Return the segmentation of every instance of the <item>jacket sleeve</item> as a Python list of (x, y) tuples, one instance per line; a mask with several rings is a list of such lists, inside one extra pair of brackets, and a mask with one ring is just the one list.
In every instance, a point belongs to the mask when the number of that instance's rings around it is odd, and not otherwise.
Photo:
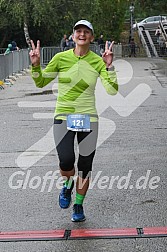
[(101, 69), (100, 73), (100, 77), (103, 85), (106, 90), (107, 93), (111, 95), (116, 95), (118, 91), (118, 84), (117, 79), (116, 72), (115, 70), (111, 71), (107, 71), (106, 68), (105, 63), (104, 63)]
[(37, 66), (37, 67), (32, 66), (31, 71), (32, 77), (37, 87), (41, 88), (45, 86), (53, 80), (55, 79), (58, 73), (59, 67), (59, 61), (60, 55), (58, 54), (56, 54), (48, 64), (44, 70), (42, 70), (41, 66)]

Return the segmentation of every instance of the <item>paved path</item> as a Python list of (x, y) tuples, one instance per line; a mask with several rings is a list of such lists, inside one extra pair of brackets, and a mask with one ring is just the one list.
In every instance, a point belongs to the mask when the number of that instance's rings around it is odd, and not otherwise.
[[(127, 82), (129, 75), (129, 83), (120, 86), (119, 104), (114, 97), (109, 108), (106, 96), (101, 104), (102, 111), (101, 118), (103, 130), (94, 162), (93, 178), (97, 179), (92, 190), (90, 189), (85, 200), (85, 211), (87, 218), (86, 222), (81, 224), (70, 223), (72, 207), (64, 211), (59, 208), (57, 200), (59, 192), (57, 179), (52, 188), (49, 180), (45, 186), (43, 178), (47, 172), (51, 174), (58, 169), (57, 155), (54, 148), (51, 129), (53, 121), (49, 116), (53, 114), (57, 85), (53, 83), (42, 89), (37, 89), (28, 73), (17, 79), (16, 83), (12, 86), (0, 91), (0, 106), (1, 110), (0, 117), (0, 166), (1, 170), (0, 183), (1, 194), (0, 209), (1, 220), (0, 225), (0, 231), (37, 230), (91, 228), (114, 228), (160, 226), (167, 226), (167, 193), (166, 179), (167, 175), (167, 75), (167, 62), (160, 59), (130, 59), (126, 62), (120, 61), (115, 62), (118, 69), (121, 83)], [(0, 252), (25, 252), (86, 251), (108, 251), (115, 252), (119, 251), (132, 252), (148, 251), (165, 252), (167, 245), (167, 238), (155, 238), (153, 239), (93, 240), (24, 242), (0, 243)], [(22, 167), (25, 160), (29, 167)], [(130, 81), (131, 71), (133, 69), (133, 76)], [(55, 96), (52, 92), (52, 85), (54, 88)], [(147, 175), (147, 180), (143, 177)], [(126, 76), (125, 81), (122, 77)], [(131, 64), (132, 68), (127, 62)]]

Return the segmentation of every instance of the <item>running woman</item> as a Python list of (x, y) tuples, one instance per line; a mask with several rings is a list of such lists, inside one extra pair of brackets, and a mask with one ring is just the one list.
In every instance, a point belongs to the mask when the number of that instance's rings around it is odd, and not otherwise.
[(30, 57), (32, 65), (32, 77), (37, 87), (41, 88), (45, 86), (58, 76), (58, 94), (54, 118), (54, 139), (59, 159), (60, 173), (65, 180), (59, 196), (59, 204), (61, 208), (65, 209), (69, 207), (72, 200), (71, 194), (74, 186), (75, 164), (76, 159), (74, 145), (74, 138), (77, 137), (79, 152), (77, 159), (77, 164), (78, 172), (76, 184), (76, 195), (73, 207), (73, 212), (71, 220), (74, 222), (80, 222), (86, 220), (83, 207), (84, 199), (89, 186), (93, 160), (95, 155), (98, 132), (98, 117), (95, 105), (95, 88), (98, 77), (100, 77), (103, 85), (109, 95), (114, 95), (118, 92), (118, 87), (116, 75), (112, 65), (113, 57), (112, 49), (114, 41), (108, 48), (108, 43), (106, 40), (105, 51), (101, 57), (96, 54), (89, 49), (90, 44), (94, 39), (94, 32), (92, 24), (86, 20), (80, 20), (73, 26), (73, 40), (75, 43), (75, 48), (62, 52), (56, 54), (48, 64), (44, 70), (41, 69), (40, 62), (40, 40), (37, 41), (37, 47), (31, 40), (32, 49), (30, 52)]

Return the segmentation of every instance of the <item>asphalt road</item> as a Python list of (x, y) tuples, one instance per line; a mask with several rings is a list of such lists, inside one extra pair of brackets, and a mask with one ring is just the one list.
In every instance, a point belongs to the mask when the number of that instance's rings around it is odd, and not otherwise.
[[(52, 131), (53, 117), (57, 86), (54, 82), (42, 89), (36, 88), (28, 71), (24, 76), (20, 76), (12, 86), (0, 91), (0, 187), (1, 191), (0, 210), (1, 221), (0, 222), (0, 231), (72, 229), (143, 227), (150, 227), (167, 226), (167, 186), (166, 182), (167, 174), (167, 70), (167, 62), (161, 59), (140, 59), (133, 58), (115, 61), (120, 84), (119, 96), (109, 97), (102, 93), (98, 94), (97, 105), (100, 111), (101, 129), (99, 136), (99, 144), (94, 161), (92, 180), (92, 188), (88, 192), (85, 202), (85, 211), (87, 219), (84, 223), (77, 224), (70, 221), (72, 206), (66, 210), (60, 209), (58, 205), (59, 185), (58, 177), (51, 186), (49, 179), (44, 185), (44, 176), (48, 173), (52, 175), (56, 170), (58, 176), (58, 159), (53, 142)], [(51, 241), (0, 242), (0, 252), (37, 252), (92, 251), (100, 252), (105, 251), (115, 252), (119, 251), (130, 252), (167, 252), (167, 238), (139, 238), (135, 239), (115, 239)]]

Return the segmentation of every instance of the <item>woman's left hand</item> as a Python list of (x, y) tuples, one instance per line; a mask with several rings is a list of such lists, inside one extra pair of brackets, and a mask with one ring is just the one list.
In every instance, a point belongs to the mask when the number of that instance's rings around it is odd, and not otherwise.
[(108, 41), (106, 41), (105, 47), (105, 51), (102, 55), (102, 58), (105, 63), (107, 68), (111, 67), (113, 59), (113, 54), (112, 50), (114, 43), (114, 41), (111, 41), (113, 42), (109, 45), (111, 46), (108, 46)]

